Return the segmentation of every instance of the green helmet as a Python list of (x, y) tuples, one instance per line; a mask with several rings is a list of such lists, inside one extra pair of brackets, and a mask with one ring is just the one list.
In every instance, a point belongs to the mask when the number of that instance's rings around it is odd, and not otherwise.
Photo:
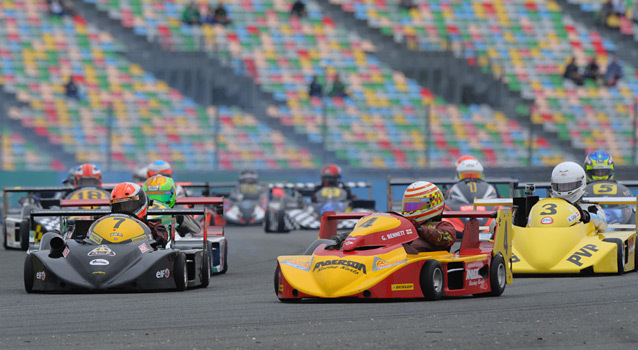
[(149, 199), (152, 199), (165, 204), (172, 208), (176, 201), (176, 186), (174, 181), (172, 178), (161, 175), (154, 175), (146, 180), (143, 186), (143, 189)]

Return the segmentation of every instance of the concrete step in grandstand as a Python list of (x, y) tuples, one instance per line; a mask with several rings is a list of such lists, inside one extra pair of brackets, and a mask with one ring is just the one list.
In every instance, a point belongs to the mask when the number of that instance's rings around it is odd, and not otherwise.
[[(189, 26), (181, 23), (180, 15), (186, 1), (168, 2), (86, 0), (109, 13), (108, 15), (152, 41), (159, 40), (163, 47), (179, 52), (204, 50), (229, 61), (238, 73), (248, 74), (265, 90), (286, 105), (284, 109), (280, 104), (269, 107), (269, 115), (275, 118), (284, 115), (301, 132), (305, 132), (311, 142), (317, 142), (316, 121), (327, 114), (330, 140), (341, 152), (338, 157), (353, 166), (408, 167), (424, 165), (423, 148), (423, 105), (430, 91), (376, 59), (374, 43), (368, 42), (341, 27), (314, 2), (308, 2), (308, 18), (303, 20), (288, 17), (289, 3), (282, 1), (253, 1), (225, 4), (234, 23), (226, 27), (218, 25)], [(476, 139), (466, 142), (467, 136), (457, 130), (474, 129), (481, 123), (505, 133), (511, 126), (507, 123), (498, 123), (496, 116), (502, 114), (483, 106), (448, 106), (434, 110), (452, 113), (437, 115), (433, 122), (453, 120), (450, 115), (461, 114), (466, 124), (457, 123), (453, 134), (441, 134), (450, 143), (433, 154), (433, 163), (448, 167), (459, 153), (475, 153), (491, 166), (521, 165), (528, 161), (520, 155), (528, 150), (525, 145), (514, 144), (515, 152), (507, 152), (512, 148), (502, 147), (499, 137), (476, 131)], [(308, 100), (307, 87), (311, 75), (331, 76), (336, 72), (345, 76), (351, 93), (348, 99), (324, 99), (323, 107)], [(532, 160), (532, 164), (552, 164), (561, 159), (564, 150), (553, 147), (547, 140), (535, 138), (534, 144), (542, 155)], [(365, 129), (355, 144), (349, 140), (350, 130), (357, 127)], [(431, 126), (447, 130), (442, 124)], [(205, 6), (207, 2), (197, 1), (198, 5)], [(521, 128), (517, 125), (514, 132), (519, 133)], [(461, 139), (461, 145), (457, 145), (456, 139)], [(482, 111), (480, 117), (475, 111)]]

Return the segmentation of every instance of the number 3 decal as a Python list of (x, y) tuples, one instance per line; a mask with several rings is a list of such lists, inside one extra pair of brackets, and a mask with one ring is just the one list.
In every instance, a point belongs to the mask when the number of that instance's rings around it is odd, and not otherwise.
[(541, 211), (540, 215), (553, 215), (557, 213), (556, 209), (557, 205), (553, 203), (547, 203), (543, 205), (542, 204), (542, 208), (546, 210), (542, 212)]

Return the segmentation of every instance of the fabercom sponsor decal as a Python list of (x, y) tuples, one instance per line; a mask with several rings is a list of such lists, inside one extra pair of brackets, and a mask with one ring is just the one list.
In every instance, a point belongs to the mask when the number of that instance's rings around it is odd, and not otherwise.
[(365, 274), (367, 273), (365, 264), (359, 262), (341, 259), (335, 259), (333, 260), (319, 261), (314, 265), (313, 272), (318, 271), (322, 271), (328, 269), (342, 269), (357, 274), (361, 272)]

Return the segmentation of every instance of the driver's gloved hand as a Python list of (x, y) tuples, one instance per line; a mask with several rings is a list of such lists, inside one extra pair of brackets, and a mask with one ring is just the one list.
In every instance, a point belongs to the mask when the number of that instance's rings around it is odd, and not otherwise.
[(597, 212), (598, 214), (598, 207), (594, 205), (590, 205), (587, 209), (588, 212), (596, 214)]
[(588, 211), (586, 211), (580, 210), (581, 218), (583, 223), (589, 223), (591, 219), (591, 217)]
[(409, 219), (411, 223), (415, 226), (417, 233), (420, 236), (418, 237), (423, 237), (423, 229), (419, 223), (415, 220), (413, 219)]

